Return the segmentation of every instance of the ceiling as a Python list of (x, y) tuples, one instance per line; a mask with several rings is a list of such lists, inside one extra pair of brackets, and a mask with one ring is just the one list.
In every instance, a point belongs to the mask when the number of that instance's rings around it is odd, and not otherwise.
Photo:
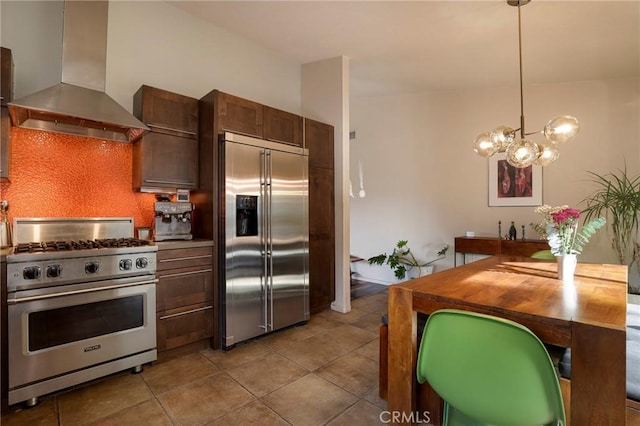
[[(351, 95), (357, 97), (464, 88), (518, 85), (518, 55), (517, 8), (509, 6), (504, 0), (441, 1), (180, 1), (169, 2), (186, 12), (253, 41), (296, 62), (305, 63), (343, 55), (350, 58), (350, 75)], [(640, 0), (616, 1), (580, 1), (534, 0), (522, 8), (523, 77), (525, 85), (531, 84), (627, 77), (640, 77)]]

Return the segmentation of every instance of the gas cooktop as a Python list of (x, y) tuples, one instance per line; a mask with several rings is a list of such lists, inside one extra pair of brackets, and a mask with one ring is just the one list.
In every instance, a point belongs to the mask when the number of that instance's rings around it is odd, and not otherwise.
[(134, 247), (146, 246), (150, 244), (150, 241), (134, 238), (105, 238), (107, 239), (55, 241), (39, 242), (20, 243), (13, 248), (13, 254), (53, 252), (59, 252), (75, 250), (81, 250), (107, 248)]

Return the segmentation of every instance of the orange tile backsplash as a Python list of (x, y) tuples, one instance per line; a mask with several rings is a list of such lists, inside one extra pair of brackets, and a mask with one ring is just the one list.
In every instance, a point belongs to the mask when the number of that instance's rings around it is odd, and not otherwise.
[(13, 127), (11, 135), (10, 181), (0, 183), (0, 199), (8, 199), (10, 221), (15, 217), (134, 217), (135, 227), (152, 226), (154, 195), (135, 192), (132, 188), (132, 144), (106, 141), (90, 138), (23, 129)]

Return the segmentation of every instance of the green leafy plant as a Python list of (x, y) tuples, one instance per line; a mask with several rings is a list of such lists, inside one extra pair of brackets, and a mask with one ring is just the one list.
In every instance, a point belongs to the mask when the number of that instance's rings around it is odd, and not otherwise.
[(418, 276), (421, 276), (421, 268), (428, 266), (439, 260), (444, 258), (449, 248), (449, 245), (445, 245), (441, 250), (437, 252), (438, 257), (426, 262), (419, 262), (408, 246), (408, 240), (400, 240), (389, 256), (385, 253), (371, 257), (367, 260), (369, 264), (374, 265), (372, 264), (382, 265), (387, 264), (394, 272), (396, 278), (401, 279), (405, 278), (407, 272), (416, 267), (419, 268)]
[(596, 184), (597, 188), (593, 193), (582, 201), (588, 206), (583, 212), (586, 219), (604, 214), (609, 220), (610, 227), (612, 235), (611, 244), (620, 264), (631, 265), (640, 259), (640, 245), (638, 241), (638, 233), (639, 223), (638, 214), (640, 210), (640, 176), (633, 178), (629, 177), (626, 168), (615, 173), (610, 173), (602, 175), (593, 172), (589, 172), (592, 182)]

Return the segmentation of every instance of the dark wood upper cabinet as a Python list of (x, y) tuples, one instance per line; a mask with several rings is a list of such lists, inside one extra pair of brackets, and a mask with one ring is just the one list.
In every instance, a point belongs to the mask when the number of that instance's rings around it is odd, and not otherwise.
[(183, 137), (196, 137), (198, 130), (198, 103), (197, 99), (185, 96), (148, 86), (144, 85), (139, 89), (134, 96), (134, 103), (133, 108), (135, 116), (142, 121), (154, 132), (177, 135)]
[(222, 134), (225, 131), (236, 132), (260, 138), (264, 138), (263, 125), (263, 105), (255, 102), (231, 95), (221, 92), (215, 91), (216, 114), (218, 122), (217, 131)]
[(13, 68), (12, 53), (10, 49), (2, 47), (0, 47), (0, 102), (2, 106), (4, 106), (13, 99)]
[(264, 138), (268, 140), (300, 146), (304, 145), (303, 144), (302, 123), (303, 121), (301, 116), (267, 106), (263, 106), (264, 130)]
[(318, 167), (332, 169), (334, 168), (334, 127), (330, 125), (306, 118), (304, 119), (305, 133), (305, 146), (309, 151), (309, 167)]
[(167, 188), (172, 189), (197, 189), (198, 175), (198, 143), (196, 139), (184, 138), (154, 132), (150, 132), (134, 143), (133, 154), (134, 159), (133, 168), (133, 185), (136, 190), (146, 190)]
[(189, 97), (144, 85), (134, 94), (134, 115), (152, 129), (133, 144), (133, 186), (135, 190), (154, 192), (169, 192), (179, 189), (192, 190), (198, 188), (198, 100)]

